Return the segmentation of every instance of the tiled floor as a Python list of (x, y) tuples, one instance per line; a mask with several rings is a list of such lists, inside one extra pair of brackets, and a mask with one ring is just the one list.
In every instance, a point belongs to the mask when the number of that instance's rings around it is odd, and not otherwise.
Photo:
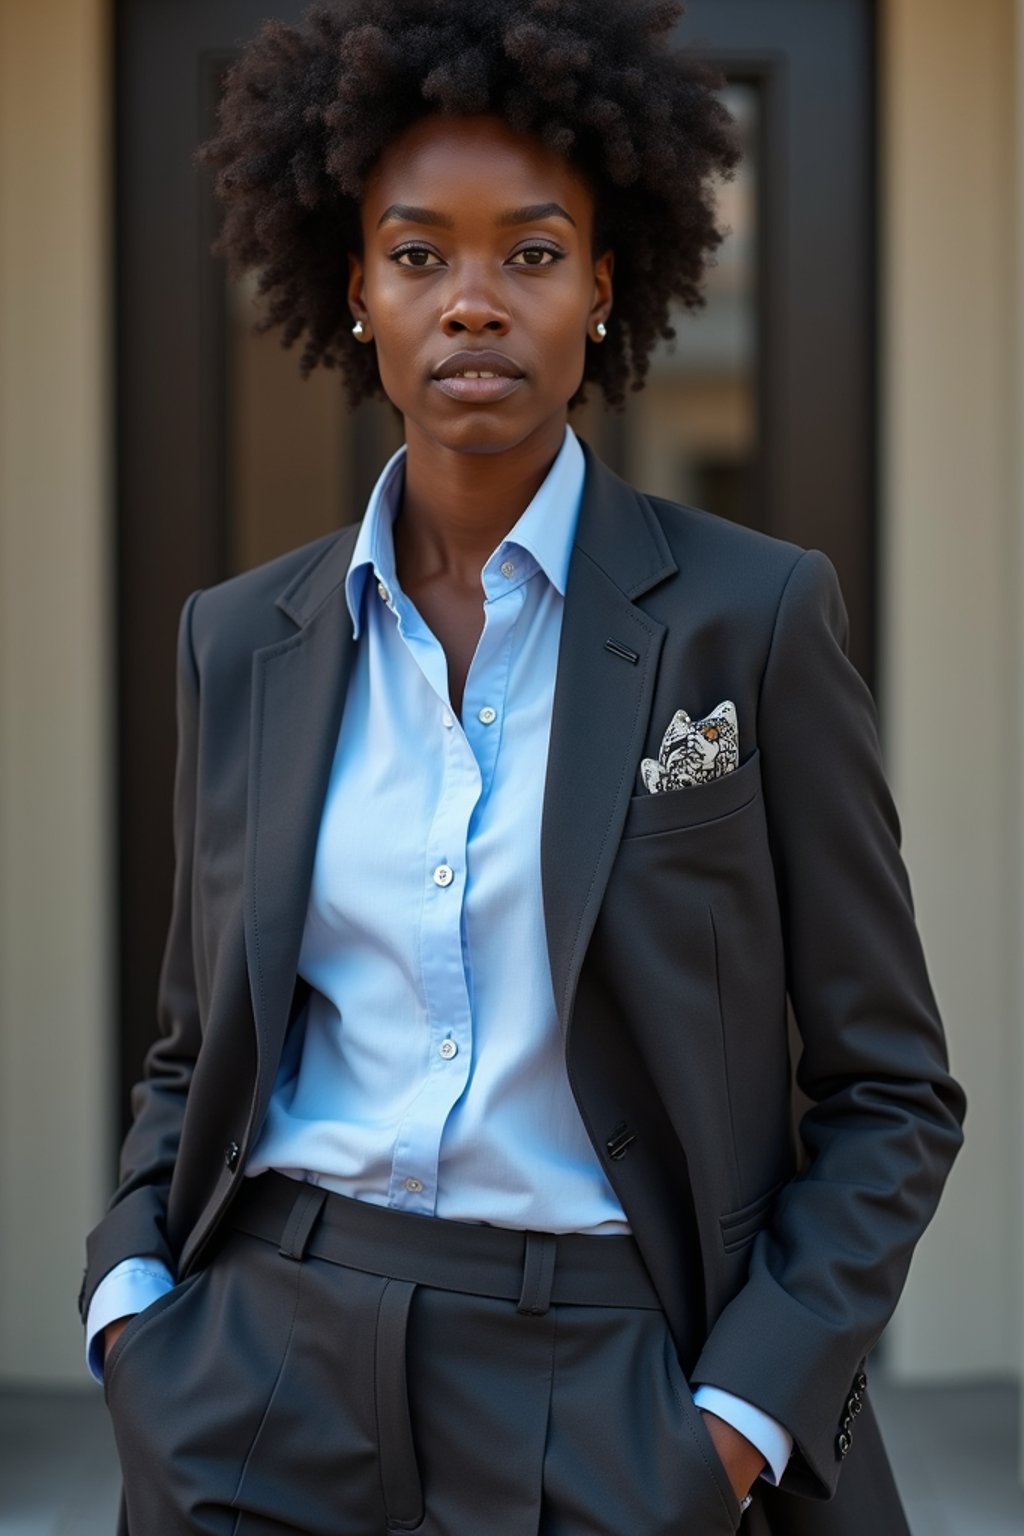
[[(872, 1387), (915, 1536), (1021, 1536), (1024, 1531), (1024, 1493), (1015, 1476), (1018, 1400), (1016, 1388), (987, 1386), (950, 1389), (886, 1389), (879, 1386), (876, 1372)], [(110, 1427), (100, 1390), (91, 1388), (79, 1393), (54, 1394), (0, 1391), (0, 1536), (113, 1536), (118, 1496), (118, 1476)]]

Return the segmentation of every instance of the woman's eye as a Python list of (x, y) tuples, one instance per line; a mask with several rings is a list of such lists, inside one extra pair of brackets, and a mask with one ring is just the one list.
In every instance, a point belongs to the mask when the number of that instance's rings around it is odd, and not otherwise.
[(537, 256), (545, 256), (550, 257), (551, 261), (526, 260), (522, 265), (533, 266), (550, 266), (563, 259), (564, 253), (553, 247), (539, 245), (525, 248), (515, 253), (513, 260), (519, 256), (530, 258)]
[(429, 257), (436, 254), (423, 247), (407, 246), (396, 251), (392, 254), (392, 258), (396, 263), (409, 265), (417, 269), (423, 269), (426, 263), (418, 260), (403, 263), (402, 258), (406, 256), (413, 257)]

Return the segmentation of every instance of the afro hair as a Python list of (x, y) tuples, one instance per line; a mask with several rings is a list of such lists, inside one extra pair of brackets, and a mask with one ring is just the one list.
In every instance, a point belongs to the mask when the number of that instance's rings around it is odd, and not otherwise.
[(734, 122), (717, 93), (724, 81), (708, 66), (669, 47), (669, 35), (686, 8), (676, 0), (337, 0), (308, 7), (301, 27), (266, 20), (225, 73), (215, 134), (197, 148), (196, 161), (215, 170), (214, 190), (226, 211), (212, 254), (226, 258), (232, 278), (254, 269), (267, 304), (254, 329), (258, 335), (280, 325), (285, 348), (307, 332), (299, 364), (304, 379), (317, 363), (341, 368), (350, 407), (383, 394), (373, 349), (354, 340), (344, 280), (345, 252), (362, 250), (359, 203), (368, 174), (385, 146), (426, 114), (494, 114), (564, 155), (591, 189), (595, 204), (594, 257), (611, 244), (615, 250), (615, 321), (604, 344), (587, 343), (583, 380), (570, 405), (585, 401), (584, 383), (594, 380), (613, 409), (624, 407), (626, 386), (641, 390), (658, 337), (671, 340), (670, 303), (699, 309), (703, 274), (724, 234), (716, 226), (715, 178), (731, 179), (741, 155)]

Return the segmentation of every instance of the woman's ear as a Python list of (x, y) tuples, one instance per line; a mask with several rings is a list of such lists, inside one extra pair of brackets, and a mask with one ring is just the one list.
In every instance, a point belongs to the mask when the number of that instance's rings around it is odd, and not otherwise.
[(348, 256), (349, 274), (347, 296), (354, 322), (362, 324), (360, 339), (367, 340), (370, 334), (370, 326), (368, 312), (363, 298), (364, 276), (364, 268), (362, 260), (355, 252), (349, 251)]
[(607, 322), (612, 309), (613, 297), (612, 275), (614, 266), (614, 250), (609, 248), (594, 262), (594, 298), (589, 316), (589, 325), (592, 330), (600, 322)]

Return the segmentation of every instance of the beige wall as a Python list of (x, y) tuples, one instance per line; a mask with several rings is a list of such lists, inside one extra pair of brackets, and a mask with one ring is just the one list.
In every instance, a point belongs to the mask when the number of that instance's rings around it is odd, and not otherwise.
[(109, 753), (110, 452), (109, 447), (109, 246), (110, 88), (106, 0), (0, 0), (0, 1235), (0, 1380), (85, 1381), (76, 1297), (82, 1268), (84, 1230), (96, 1219), (109, 1173), (111, 780)]
[[(1024, 0), (1017, 0), (1015, 5), (1013, 173), (1015, 204), (1015, 235), (1013, 255), (1013, 303), (1008, 314), (1013, 373), (1011, 398), (1016, 452), (1012, 504), (1017, 534), (1014, 567), (1017, 630), (1015, 644), (1017, 667), (1014, 707), (1017, 721), (1017, 749), (1015, 763), (1015, 794), (1017, 813), (1015, 857), (1017, 876), (1014, 893), (1016, 922), (1013, 937), (1016, 943), (1017, 969), (1016, 1047), (1018, 1055), (1017, 1088), (1013, 1116), (1016, 1132), (1015, 1156), (1019, 1179), (1015, 1202), (1018, 1273), (1024, 1277), (1024, 1134), (1021, 1124), (1024, 1101), (1024, 943), (1020, 942), (1024, 921), (1024, 602), (1020, 601), (1024, 588), (1024, 263)], [(1019, 1280), (1016, 1313), (1018, 1357), (1020, 1363), (1019, 1474), (1024, 1483), (1024, 1278)]]
[[(891, 1334), (893, 1362), (904, 1377), (1005, 1374), (1019, 1365), (1021, 1336), (1021, 1151), (1024, 833), (1018, 808), (1024, 757), (1024, 627), (1015, 598), (1024, 581), (1024, 451), (1014, 433), (1024, 392), (1024, 337), (1014, 295), (1024, 291), (1024, 190), (1011, 152), (1014, 104), (1024, 143), (1024, 88), (1013, 89), (1013, 0), (880, 0), (885, 78), (883, 84), (883, 649), (884, 733), (924, 939), (958, 1070), (971, 1094), (967, 1148), (922, 1248)], [(0, 1234), (0, 1318), (0, 1380), (85, 1381), (75, 1303), (84, 1234), (101, 1210), (110, 1170), (112, 781), (109, 747), (111, 547), (109, 168), (111, 164), (107, 0), (0, 0)]]
[(969, 1092), (967, 1142), (936, 1221), (916, 1254), (906, 1297), (890, 1334), (894, 1365), (907, 1378), (1014, 1373), (1021, 1365), (1021, 1007), (1024, 988), (1021, 953), (1020, 722), (1024, 653), (1018, 628), (1021, 464), (1016, 444), (1019, 416), (1012, 341), (1015, 309), (1014, 0), (888, 0), (883, 6), (883, 438), (883, 666), (885, 739), (924, 940), (957, 1071)]

